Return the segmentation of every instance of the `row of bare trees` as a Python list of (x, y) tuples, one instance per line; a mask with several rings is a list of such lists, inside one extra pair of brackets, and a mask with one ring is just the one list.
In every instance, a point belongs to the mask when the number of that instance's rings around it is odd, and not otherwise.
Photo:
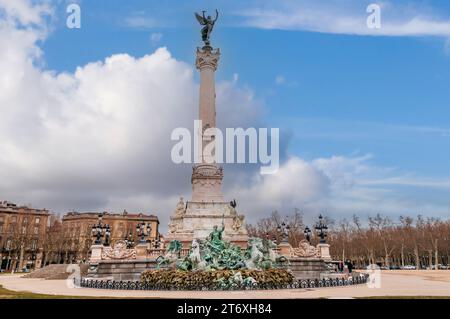
[(37, 261), (40, 260), (43, 267), (48, 264), (61, 263), (68, 263), (87, 259), (91, 242), (91, 238), (90, 234), (80, 234), (80, 230), (70, 234), (63, 229), (61, 218), (57, 215), (50, 215), (49, 220), (44, 232), (35, 229), (36, 225), (32, 222), (32, 215), (24, 215), (21, 220), (4, 227), (0, 241), (2, 269), (7, 270), (21, 270), (26, 267), (35, 267)]
[[(450, 264), (450, 220), (442, 220), (435, 218), (425, 218), (420, 215), (414, 218), (403, 216), (396, 219), (379, 214), (363, 219), (355, 215), (349, 219), (335, 220), (324, 217), (330, 230), (326, 241), (331, 245), (330, 252), (335, 260), (352, 260), (355, 265), (362, 267), (372, 264), (377, 264), (387, 267), (413, 265), (419, 268), (433, 267)], [(305, 226), (303, 220), (303, 216), (297, 208), (293, 213), (285, 217), (274, 211), (269, 217), (260, 220), (255, 224), (246, 226), (250, 236), (265, 237), (280, 241), (281, 235), (276, 229), (283, 221), (290, 226), (289, 235), (289, 241), (292, 246), (296, 247), (300, 241), (305, 238), (304, 233)], [(318, 238), (313, 236), (312, 243), (317, 244)]]
[(52, 215), (47, 230), (43, 243), (43, 260), (42, 264), (44, 265), (56, 263), (69, 263), (79, 261), (87, 260), (90, 247), (92, 243), (92, 239), (90, 235), (90, 230), (85, 230), (86, 233), (81, 233), (83, 230), (79, 228), (74, 230), (70, 229), (64, 229), (60, 217), (57, 215)]

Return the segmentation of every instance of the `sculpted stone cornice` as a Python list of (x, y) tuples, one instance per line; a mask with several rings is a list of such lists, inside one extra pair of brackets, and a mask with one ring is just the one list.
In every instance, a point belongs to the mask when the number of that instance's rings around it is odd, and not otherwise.
[(211, 164), (201, 164), (203, 165), (198, 165), (193, 167), (193, 169), (192, 180), (199, 179), (222, 179), (223, 177), (223, 168), (219, 166)]
[(303, 240), (299, 243), (299, 247), (293, 248), (291, 248), (290, 257), (301, 257), (316, 258), (320, 258), (321, 256), (320, 251), (315, 247), (310, 245), (310, 244), (307, 240)]
[(126, 259), (136, 259), (136, 250), (134, 249), (128, 249), (127, 250), (125, 241), (119, 241), (115, 243), (114, 247), (105, 247), (102, 253), (101, 258), (104, 260), (113, 259), (111, 260)]
[(197, 69), (201, 70), (204, 68), (210, 68), (214, 70), (215, 71), (217, 70), (218, 64), (220, 57), (220, 50), (219, 48), (215, 49), (215, 50), (209, 47), (206, 47), (201, 49), (197, 47), (197, 54), (196, 65)]

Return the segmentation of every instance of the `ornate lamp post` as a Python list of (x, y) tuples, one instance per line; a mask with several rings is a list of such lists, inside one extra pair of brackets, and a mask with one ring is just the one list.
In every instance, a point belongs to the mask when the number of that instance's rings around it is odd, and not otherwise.
[(325, 237), (326, 238), (328, 234), (328, 228), (324, 221), (323, 220), (323, 216), (321, 215), (319, 215), (319, 221), (316, 225), (315, 228), (317, 236), (319, 236), (321, 245), (326, 243)]
[(136, 229), (137, 233), (140, 238), (140, 244), (145, 244), (146, 242), (146, 237), (150, 235), (151, 231), (151, 224), (149, 223), (141, 222), (136, 225)]
[(132, 232), (130, 231), (128, 235), (129, 236), (125, 236), (124, 240), (126, 244), (127, 249), (130, 249), (134, 247), (134, 241)]
[(108, 225), (106, 225), (105, 230), (105, 237), (104, 246), (108, 246), (110, 245), (110, 241), (111, 233), (110, 226)]
[(289, 232), (291, 227), (284, 222), (282, 222), (282, 224), (277, 226), (277, 232), (281, 235), (282, 239), (282, 243), (288, 243)]
[(310, 228), (307, 225), (304, 231), (305, 238), (310, 244), (311, 242), (311, 237), (312, 233)]
[(158, 234), (157, 236), (153, 243), (155, 249), (158, 249), (160, 245), (161, 241), (160, 243), (160, 237)]
[(111, 226), (103, 224), (102, 220), (103, 214), (99, 214), (98, 217), (98, 223), (93, 225), (92, 228), (92, 235), (96, 238), (95, 240), (95, 244), (97, 245), (101, 245), (102, 243), (102, 238), (105, 237), (105, 241), (104, 246), (109, 246), (111, 232), (110, 227)]

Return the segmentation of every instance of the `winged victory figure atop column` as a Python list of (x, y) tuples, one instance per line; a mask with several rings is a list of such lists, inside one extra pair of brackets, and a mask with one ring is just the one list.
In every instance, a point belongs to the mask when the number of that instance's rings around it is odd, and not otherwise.
[(212, 32), (215, 24), (218, 18), (219, 14), (218, 10), (216, 8), (216, 16), (214, 20), (209, 14), (206, 18), (205, 16), (205, 12), (207, 11), (202, 11), (202, 15), (195, 13), (195, 15), (200, 25), (204, 26), (201, 31), (202, 36), (202, 40), (205, 44), (205, 46), (210, 46), (210, 35)]

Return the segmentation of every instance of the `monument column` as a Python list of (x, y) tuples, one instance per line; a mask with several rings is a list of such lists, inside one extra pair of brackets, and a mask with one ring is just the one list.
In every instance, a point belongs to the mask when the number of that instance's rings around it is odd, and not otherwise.
[[(193, 168), (191, 181), (192, 185), (192, 199), (186, 202), (181, 198), (170, 220), (169, 232), (166, 237), (167, 241), (178, 240), (186, 247), (190, 247), (193, 239), (205, 239), (213, 230), (215, 226), (221, 228), (223, 224), (223, 238), (244, 248), (247, 246), (248, 238), (243, 215), (238, 214), (236, 208), (236, 201), (225, 202), (222, 190), (223, 170), (215, 160), (216, 124), (216, 110), (215, 73), (218, 67), (220, 56), (220, 49), (211, 47), (209, 38), (218, 16), (218, 11), (215, 19), (209, 16), (205, 16), (204, 11), (202, 15), (195, 14), (198, 21), (202, 27), (201, 31), (204, 47), (196, 49), (196, 67), (200, 74), (199, 103), (198, 119), (202, 122), (201, 126), (195, 123), (195, 160), (196, 164)], [(203, 155), (206, 146), (206, 151)]]
[(199, 164), (194, 166), (192, 176), (192, 202), (223, 202), (224, 200), (221, 188), (223, 176), (222, 168), (217, 165), (214, 158), (208, 158), (204, 156), (203, 151), (206, 145), (214, 142), (214, 136), (208, 137), (204, 136), (205, 130), (216, 127), (216, 112), (215, 101), (216, 97), (215, 88), (215, 75), (220, 57), (220, 49), (213, 49), (211, 46), (207, 45), (202, 48), (197, 48), (196, 57), (196, 67), (200, 73), (199, 112), (199, 120), (201, 120), (202, 126), (200, 132), (196, 132), (200, 136), (202, 142), (198, 144), (199, 149), (196, 150), (196, 157)]
[[(202, 151), (204, 146), (210, 142), (204, 139), (204, 133), (207, 128), (216, 128), (216, 113), (215, 100), (216, 96), (215, 89), (215, 72), (218, 66), (218, 62), (220, 58), (220, 49), (214, 49), (210, 46), (205, 46), (201, 49), (197, 47), (196, 58), (196, 67), (200, 73), (199, 116), (199, 118), (202, 122), (201, 135), (202, 141)], [(206, 160), (202, 155), (202, 153), (198, 150), (200, 154), (196, 154), (202, 158), (198, 162), (204, 163), (208, 162), (209, 163), (215, 162), (214, 159), (210, 159)]]

